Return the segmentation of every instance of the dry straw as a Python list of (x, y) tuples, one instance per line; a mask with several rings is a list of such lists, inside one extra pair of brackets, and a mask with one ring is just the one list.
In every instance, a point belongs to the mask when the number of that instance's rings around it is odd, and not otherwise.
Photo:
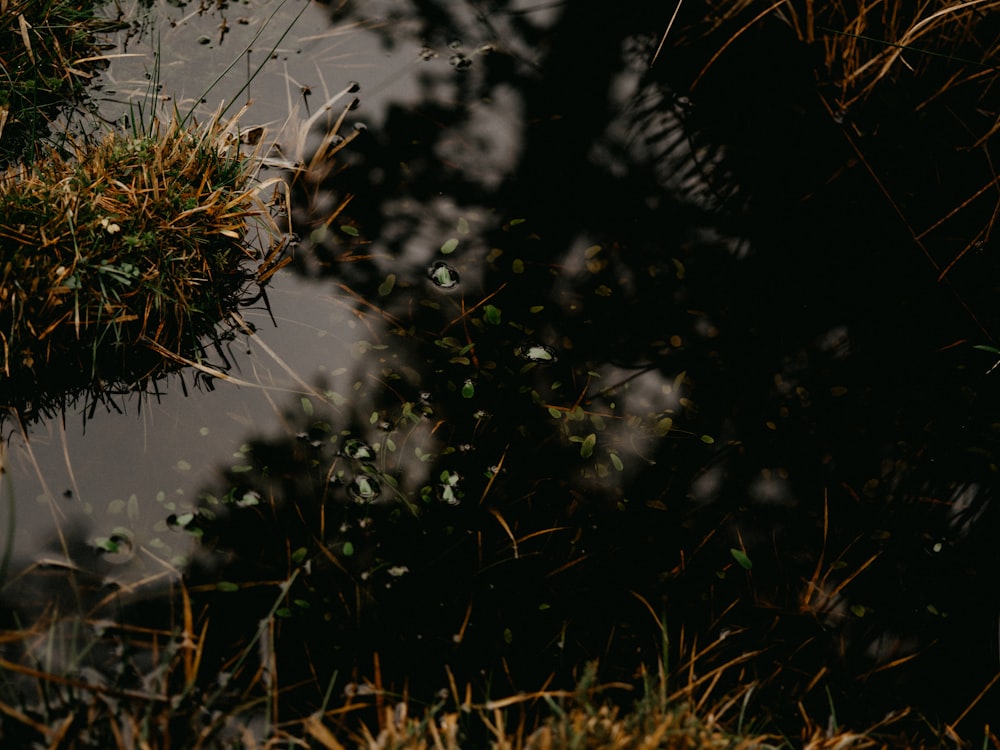
[(824, 74), (820, 86), (831, 89), (835, 107), (844, 111), (864, 101), (887, 85), (918, 80), (928, 87), (921, 103), (926, 103), (945, 91), (968, 84), (988, 90), (997, 75), (1000, 56), (1000, 32), (996, 20), (1000, 0), (835, 0), (829, 3), (812, 0), (741, 0), (725, 3), (712, 0), (703, 16), (685, 33), (699, 35), (720, 33), (725, 37), (696, 82), (733, 42), (760, 23), (773, 18), (788, 26), (801, 42), (822, 45)]

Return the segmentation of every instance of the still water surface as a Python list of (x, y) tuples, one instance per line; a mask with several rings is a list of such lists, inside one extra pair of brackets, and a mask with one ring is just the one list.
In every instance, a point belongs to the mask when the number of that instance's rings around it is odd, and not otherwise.
[[(257, 329), (211, 360), (241, 384), (185, 373), (163, 380), (157, 394), (8, 431), (6, 503), (17, 508), (12, 569), (24, 572), (6, 587), (5, 605), (37, 612), (52, 581), (44, 572), (72, 565), (150, 602), (183, 572), (201, 583), (284, 581), (305, 554), (312, 566), (298, 581), (286, 641), (300, 635), (318, 669), (365, 668), (375, 650), (387, 675), (433, 691), (444, 684), (443, 664), (499, 693), (535, 688), (551, 673), (568, 682), (585, 659), (601, 659), (609, 677), (627, 678), (657, 654), (658, 622), (720, 644), (720, 660), (763, 647), (747, 674), (773, 680), (772, 706), (794, 706), (794, 695), (821, 712), (832, 688), (839, 715), (870, 721), (905, 701), (952, 721), (998, 670), (993, 495), (997, 430), (990, 358), (970, 347), (989, 335), (917, 254), (872, 186), (854, 171), (833, 179), (848, 158), (828, 122), (807, 133), (829, 149), (803, 161), (795, 133), (749, 150), (717, 104), (747, 85), (734, 70), (696, 97), (672, 91), (669, 74), (647, 66), (665, 20), (648, 10), (597, 21), (580, 5), (257, 2), (134, 7), (135, 27), (94, 87), (103, 118), (117, 120), (156, 83), (164, 107), (249, 103), (241, 123), (264, 126), (285, 160), (307, 157), (323, 133), (299, 139), (298, 129), (325, 100), (357, 81), (359, 102), (339, 131), (365, 130), (333, 160), (304, 175), (290, 191), (295, 261), (242, 316)], [(727, 114), (755, 134), (798, 112), (792, 102)], [(234, 634), (252, 631), (270, 594), (216, 615)], [(948, 698), (924, 688), (944, 682), (955, 688)], [(331, 107), (334, 121), (352, 93)]]

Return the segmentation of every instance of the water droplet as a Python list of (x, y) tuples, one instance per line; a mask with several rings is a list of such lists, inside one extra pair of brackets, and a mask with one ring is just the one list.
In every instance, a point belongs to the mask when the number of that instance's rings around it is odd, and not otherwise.
[(556, 351), (553, 347), (544, 344), (534, 343), (523, 344), (517, 351), (517, 354), (523, 359), (533, 362), (548, 364), (556, 362), (558, 359)]
[(472, 64), (472, 60), (464, 55), (459, 53), (457, 53), (450, 56), (449, 63), (458, 70), (464, 70), (469, 68)]
[(443, 289), (451, 289), (457, 286), (459, 282), (459, 275), (456, 269), (444, 262), (438, 261), (433, 264), (428, 270), (428, 276), (435, 285)]
[(347, 489), (349, 496), (358, 503), (370, 503), (376, 500), (381, 494), (381, 489), (379, 484), (373, 477), (362, 475), (354, 478)]
[(370, 446), (361, 440), (353, 438), (346, 441), (342, 448), (342, 454), (348, 458), (363, 461), (371, 461), (375, 459), (375, 452)]

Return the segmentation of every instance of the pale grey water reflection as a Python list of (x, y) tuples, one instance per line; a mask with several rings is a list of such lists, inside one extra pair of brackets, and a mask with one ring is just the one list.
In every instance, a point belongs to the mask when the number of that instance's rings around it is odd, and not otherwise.
[[(115, 399), (116, 409), (71, 407), (64, 419), (52, 418), (21, 430), (8, 421), (4, 464), (9, 476), (3, 499), (16, 505), (12, 571), (39, 561), (61, 560), (69, 545), (73, 565), (87, 565), (102, 556), (107, 579), (125, 583), (181, 567), (195, 548), (195, 539), (167, 521), (193, 512), (200, 492), (224, 470), (242, 465), (241, 445), (256, 433), (271, 431), (288, 405), (311, 400), (344, 415), (345, 423), (369, 424), (365, 392), (381, 376), (379, 363), (366, 356), (379, 335), (357, 312), (358, 299), (334, 284), (318, 286), (282, 271), (267, 289), (268, 310), (261, 303), (240, 313), (257, 330), (254, 336), (238, 334), (222, 357), (210, 350), (206, 366), (224, 371), (229, 379), (215, 378), (189, 368), (156, 384), (157, 394)], [(466, 78), (482, 75), (479, 57), (494, 54), (534, 55), (530, 49), (507, 49), (497, 38), (504, 30), (483, 26), (471, 12), (465, 19), (473, 31), (464, 39), (421, 40), (401, 3), (371, 4), (349, 21), (332, 22), (328, 6), (296, 0), (259, 0), (224, 6), (208, 3), (130, 5), (123, 10), (132, 27), (118, 36), (119, 47), (93, 87), (100, 117), (110, 122), (150, 114), (154, 103), (161, 115), (194, 107), (202, 119), (225, 107), (230, 115), (246, 104), (241, 126), (265, 126), (266, 138), (301, 158), (320, 137), (313, 132), (303, 142), (297, 129), (327, 99), (354, 80), (360, 84), (361, 107), (347, 119), (379, 128), (389, 108), (425, 99), (449, 107), (460, 99)], [(497, 223), (487, 207), (454, 206), (446, 196), (429, 197), (421, 228), (407, 233), (404, 257), (392, 257), (375, 245), (370, 253), (402, 282), (430, 268), (441, 244), (454, 234), (461, 238), (462, 251), (450, 259), (467, 290), (475, 288), (488, 248), (479, 238)], [(469, 179), (494, 188), (517, 161), (521, 111), (519, 94), (500, 83), (490, 98), (470, 103), (468, 126), (427, 156), (460, 169)], [(427, 465), (416, 461), (403, 473), (411, 490), (424, 482)], [(533, 14), (539, 23), (552, 23), (559, 13), (551, 9)], [(349, 97), (331, 107), (327, 125), (338, 117)], [(438, 439), (427, 433), (420, 444), (432, 450)], [(470, 63), (457, 67), (450, 58), (459, 51)], [(383, 239), (393, 240), (392, 227), (384, 227)], [(103, 12), (113, 16), (117, 6), (106, 5)], [(278, 173), (264, 170), (262, 180)]]

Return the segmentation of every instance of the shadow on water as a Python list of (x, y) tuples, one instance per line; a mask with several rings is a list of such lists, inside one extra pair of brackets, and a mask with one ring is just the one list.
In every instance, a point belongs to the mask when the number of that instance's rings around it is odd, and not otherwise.
[[(544, 24), (502, 2), (480, 16), (464, 5), (421, 3), (403, 10), (410, 23), (383, 27), (387, 46), (416, 39), (426, 45), (417, 104), (393, 104), (328, 173), (295, 184), (290, 228), (302, 238), (292, 267), (320, 294), (337, 293), (358, 324), (351, 366), (314, 384), (324, 398), (289, 399), (273, 426), (256, 425), (238, 462), (205, 486), (198, 509), (169, 521), (196, 536), (204, 550), (184, 576), (208, 634), (203, 663), (220, 673), (240, 672), (234, 656), (276, 606), (277, 623), (270, 643), (289, 704), (306, 713), (321, 705), (332, 675), (355, 686), (368, 679), (430, 703), (451, 675), (487, 695), (572, 685), (585, 661), (598, 659), (603, 679), (628, 681), (659, 656), (661, 618), (670, 632), (716, 645), (709, 660), (747, 659), (731, 678), (762, 681), (755, 700), (785, 726), (805, 711), (863, 726), (907, 705), (936, 722), (956, 722), (973, 736), (998, 707), (992, 681), (1000, 669), (995, 548), (996, 400), (988, 356), (970, 346), (990, 339), (993, 260), (988, 245), (945, 284), (937, 276), (978, 221), (964, 212), (947, 230), (915, 239), (905, 217), (945, 214), (967, 194), (943, 177), (935, 191), (896, 192), (926, 179), (927, 164), (959, 159), (946, 141), (924, 162), (922, 137), (940, 132), (932, 109), (922, 130), (889, 106), (877, 113), (885, 132), (835, 121), (817, 95), (809, 54), (772, 26), (745, 35), (688, 91), (710, 54), (693, 42), (648, 68), (664, 20), (656, 11), (627, 8), (598, 19), (581, 3), (561, 5)], [(136, 618), (163, 619), (163, 600), (135, 605)]]

